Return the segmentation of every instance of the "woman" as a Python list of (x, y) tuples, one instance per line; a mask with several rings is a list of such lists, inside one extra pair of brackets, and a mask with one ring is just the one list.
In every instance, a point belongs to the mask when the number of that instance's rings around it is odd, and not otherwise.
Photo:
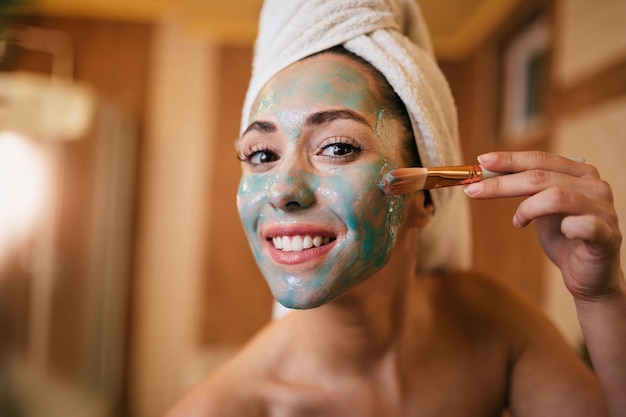
[[(422, 100), (417, 107), (404, 97), (378, 66), (343, 47), (331, 47), (283, 66), (253, 93), (238, 146), (243, 168), (237, 206), (255, 258), (278, 302), (296, 310), (269, 324), (236, 356), (201, 383), (167, 416), (499, 416), (506, 407), (516, 416), (562, 415), (575, 416), (624, 416), (626, 332), (622, 323), (626, 315), (626, 290), (619, 260), (621, 238), (610, 190), (592, 166), (540, 152), (490, 153), (478, 158), (490, 170), (514, 173), (465, 187), (466, 194), (472, 198), (527, 197), (515, 213), (514, 224), (520, 228), (534, 221), (545, 251), (561, 269), (565, 284), (574, 298), (598, 378), (585, 367), (546, 318), (536, 308), (501, 283), (470, 273), (425, 269), (420, 260), (430, 244), (424, 233), (446, 210), (440, 194), (420, 192), (390, 198), (380, 190), (380, 183), (389, 170), (432, 160), (426, 141), (445, 141), (444, 132), (414, 110), (437, 112), (435, 101)], [(433, 245), (443, 239), (430, 234)]]

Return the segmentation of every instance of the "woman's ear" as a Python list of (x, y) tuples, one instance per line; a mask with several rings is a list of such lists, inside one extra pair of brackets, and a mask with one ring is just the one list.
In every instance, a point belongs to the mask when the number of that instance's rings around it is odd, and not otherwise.
[(423, 228), (430, 222), (434, 213), (434, 206), (424, 191), (411, 193), (407, 198), (407, 203), (408, 207), (407, 216), (407, 222), (410, 227)]

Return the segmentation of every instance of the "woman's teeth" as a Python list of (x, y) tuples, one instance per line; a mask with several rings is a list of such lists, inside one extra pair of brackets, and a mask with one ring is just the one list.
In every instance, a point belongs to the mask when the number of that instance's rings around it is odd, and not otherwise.
[(272, 239), (275, 248), (284, 251), (301, 251), (315, 247), (319, 247), (329, 243), (331, 239), (327, 237), (304, 235), (306, 236), (297, 235), (295, 236), (277, 236)]

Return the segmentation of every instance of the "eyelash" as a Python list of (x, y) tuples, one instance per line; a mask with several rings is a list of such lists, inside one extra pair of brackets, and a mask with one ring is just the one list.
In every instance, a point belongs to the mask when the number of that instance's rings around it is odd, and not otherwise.
[[(352, 138), (348, 137), (332, 137), (323, 141), (317, 148), (316, 154), (330, 159), (336, 161), (341, 161), (350, 160), (356, 157), (362, 150), (357, 141)], [(333, 147), (333, 146), (347, 148), (349, 147), (350, 153), (342, 155), (321, 155), (327, 149)]]
[[(267, 145), (263, 144), (256, 144), (248, 150), (240, 155), (238, 155), (238, 159), (242, 162), (246, 163), (252, 166), (260, 166), (264, 164), (273, 162), (279, 159), (279, 158)], [(255, 156), (259, 155), (264, 154), (269, 155), (272, 159), (272, 161), (269, 161), (263, 162), (264, 161), (254, 162)]]

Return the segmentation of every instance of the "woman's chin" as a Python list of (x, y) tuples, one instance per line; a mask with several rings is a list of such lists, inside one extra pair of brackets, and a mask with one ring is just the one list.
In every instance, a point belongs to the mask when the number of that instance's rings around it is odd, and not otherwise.
[(275, 296), (275, 299), (283, 306), (290, 309), (304, 310), (319, 307), (328, 301), (316, 299), (294, 300), (290, 298), (283, 298)]
[(273, 293), (274, 297), (281, 305), (287, 308), (301, 310), (317, 308), (333, 300), (337, 296), (332, 296), (328, 294), (298, 294), (297, 296)]

